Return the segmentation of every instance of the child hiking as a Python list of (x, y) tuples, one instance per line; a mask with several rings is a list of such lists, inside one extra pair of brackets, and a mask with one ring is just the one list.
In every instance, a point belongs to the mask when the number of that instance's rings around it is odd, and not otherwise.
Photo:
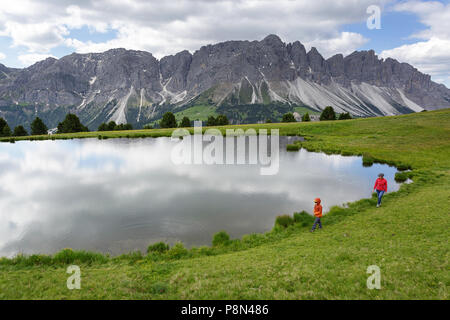
[(315, 219), (311, 232), (314, 232), (318, 223), (319, 226), (319, 229), (322, 229), (321, 219), (322, 217), (322, 211), (321, 200), (320, 198), (316, 198), (314, 201), (315, 204), (314, 209), (314, 213)]
[(378, 176), (377, 180), (375, 181), (374, 190), (375, 191), (377, 192), (378, 201), (377, 203), (377, 207), (380, 207), (381, 205), (382, 198), (385, 192), (387, 192), (387, 181), (388, 180), (384, 179), (384, 174), (382, 173), (381, 172)]

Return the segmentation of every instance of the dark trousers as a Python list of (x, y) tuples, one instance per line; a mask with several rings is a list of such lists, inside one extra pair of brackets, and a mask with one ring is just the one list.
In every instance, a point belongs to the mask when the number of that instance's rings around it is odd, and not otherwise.
[(321, 218), (316, 217), (313, 225), (312, 230), (315, 230), (318, 223), (319, 226), (319, 229), (322, 229)]
[(382, 200), (383, 194), (384, 196), (384, 191), (382, 190), (376, 190), (378, 199), (378, 205), (380, 205)]

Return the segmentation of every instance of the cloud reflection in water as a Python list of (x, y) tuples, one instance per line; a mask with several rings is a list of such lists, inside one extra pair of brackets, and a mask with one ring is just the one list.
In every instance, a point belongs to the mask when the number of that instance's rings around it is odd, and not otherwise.
[(235, 238), (250, 233), (270, 230), (277, 215), (304, 210), (311, 212), (314, 198), (322, 197), (325, 210), (331, 206), (369, 197), (377, 174), (383, 171), (388, 179), (390, 192), (399, 188), (393, 179), (396, 170), (383, 164), (363, 169), (360, 158), (305, 152), (287, 153), (282, 145), (280, 157), (280, 172), (274, 176), (260, 176), (258, 166), (238, 165), (208, 166), (192, 165), (174, 166), (170, 159), (173, 144), (168, 138), (127, 140), (123, 139), (100, 141), (91, 139), (81, 140), (18, 142), (14, 144), (0, 144), (0, 252), (0, 256), (9, 256), (19, 253), (52, 253), (66, 247), (107, 252), (116, 254), (137, 249), (143, 250), (152, 242), (163, 240), (172, 242), (179, 240), (188, 245), (209, 245), (213, 234), (224, 229)]

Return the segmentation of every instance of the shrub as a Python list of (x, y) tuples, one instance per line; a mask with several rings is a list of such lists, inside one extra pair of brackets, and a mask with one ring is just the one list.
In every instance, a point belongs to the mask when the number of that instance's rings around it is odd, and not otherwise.
[(395, 181), (398, 182), (405, 182), (408, 178), (408, 174), (404, 172), (397, 172), (395, 175)]
[(301, 147), (300, 144), (288, 144), (287, 147), (287, 151), (292, 152), (299, 151)]
[(0, 137), (10, 137), (12, 134), (11, 129), (8, 124), (4, 119), (0, 117)]
[(412, 168), (408, 165), (404, 164), (400, 164), (398, 165), (397, 166), (397, 170), (400, 171), (404, 171), (409, 170)]
[(272, 123), (272, 120), (270, 119), (268, 119), (264, 122), (267, 123)]
[(185, 118), (184, 116), (180, 124), (180, 127), (189, 127), (191, 126), (191, 122), (189, 118), (185, 116)]
[(111, 121), (108, 123), (107, 124), (108, 131), (112, 131), (115, 130), (115, 129), (117, 125), (115, 122), (116, 121)]
[(25, 263), (30, 266), (33, 265), (50, 265), (52, 260), (51, 256), (38, 254), (34, 254), (30, 256), (29, 256)]
[(320, 121), (323, 121), (336, 120), (336, 115), (334, 110), (331, 106), (327, 106), (322, 112), (320, 116)]
[(34, 135), (40, 135), (47, 134), (48, 130), (47, 126), (44, 123), (39, 117), (36, 117), (34, 121), (31, 124), (31, 134)]
[(158, 253), (163, 253), (168, 251), (169, 249), (169, 245), (163, 242), (158, 242), (148, 246), (147, 251), (147, 253), (153, 252)]
[(168, 252), (169, 257), (173, 259), (178, 259), (188, 255), (188, 250), (186, 249), (182, 243), (179, 242), (175, 244)]
[(242, 238), (242, 242), (245, 243), (249, 244), (256, 245), (263, 243), (265, 239), (265, 235), (264, 234), (254, 233), (252, 234), (244, 235)]
[(150, 129), (153, 129), (153, 126), (151, 124), (147, 124), (145, 125), (144, 125), (143, 129), (148, 129), (146, 130)]
[(347, 151), (341, 151), (341, 155), (344, 156), (352, 156), (353, 154), (351, 152)]
[(207, 121), (206, 125), (209, 126), (215, 126), (216, 124), (216, 118), (213, 116), (209, 116), (207, 120)]
[(311, 225), (314, 221), (314, 217), (306, 212), (307, 211), (303, 211), (299, 213), (294, 213), (294, 223), (299, 224), (304, 227), (304, 226), (308, 226)]
[(310, 113), (307, 113), (303, 115), (302, 118), (302, 122), (310, 122), (311, 120), (309, 114)]
[(352, 119), (351, 115), (349, 114), (351, 113), (346, 112), (348, 113), (341, 113), (338, 118), (338, 120), (345, 120)]
[(110, 121), (108, 124), (104, 123), (100, 124), (100, 125), (97, 130), (100, 131), (116, 131), (127, 130), (131, 130), (133, 129), (132, 125), (128, 123), (126, 124), (121, 124), (117, 125), (114, 121)]
[(229, 123), (229, 121), (226, 115), (218, 115), (216, 119), (216, 125), (221, 126), (230, 124)]
[(126, 253), (114, 258), (115, 260), (119, 260), (128, 261), (130, 265), (138, 261), (143, 259), (143, 256), (141, 251), (131, 251), (133, 252)]
[(230, 236), (224, 231), (220, 231), (213, 236), (212, 245), (215, 246), (226, 245), (230, 240)]
[(66, 263), (66, 264), (71, 263), (75, 260), (75, 254), (73, 250), (71, 249), (63, 249), (54, 255), (53, 259), (55, 262)]
[(16, 136), (27, 136), (28, 134), (28, 133), (22, 125), (20, 125), (15, 127), (13, 135)]
[(8, 124), (6, 124), (3, 128), (2, 133), (1, 131), (0, 136), (6, 137), (10, 137), (12, 133), (10, 128)]
[(131, 124), (127, 123), (126, 124), (122, 124), (116, 125), (117, 126), (113, 129), (116, 131), (133, 130), (133, 126)]
[(98, 128), (97, 131), (108, 131), (108, 125), (105, 123), (101, 123)]
[(57, 129), (58, 129), (58, 133), (68, 133), (85, 132), (89, 131), (88, 128), (81, 123), (79, 118), (74, 114), (68, 113), (70, 114), (67, 114), (64, 120), (58, 124)]
[(46, 255), (34, 254), (30, 256), (26, 256), (22, 254), (17, 255), (11, 259), (5, 258), (0, 258), (0, 265), (19, 265), (24, 266), (45, 265), (51, 265), (52, 263), (52, 257), (48, 255)]
[(176, 118), (172, 112), (166, 112), (163, 116), (159, 124), (161, 128), (176, 128), (177, 126)]
[(207, 126), (219, 126), (228, 125), (229, 123), (229, 121), (226, 115), (218, 115), (216, 119), (214, 116), (209, 116), (206, 123)]
[(371, 155), (367, 154), (363, 154), (363, 160), (362, 158), (363, 165), (364, 167), (368, 167), (372, 166), (375, 160), (374, 159)]
[(69, 264), (74, 262), (87, 263), (98, 262), (103, 263), (109, 260), (105, 256), (99, 253), (90, 252), (86, 251), (75, 251), (69, 248), (68, 249), (64, 249), (54, 255), (52, 260), (56, 263)]
[(287, 123), (296, 122), (295, 118), (293, 114), (294, 113), (287, 113), (283, 115), (282, 120), (283, 123)]
[(4, 119), (0, 117), (0, 137), (3, 136), (3, 131), (6, 126), (8, 126), (8, 125), (5, 119)]
[(289, 227), (289, 226), (294, 224), (294, 218), (289, 215), (281, 215), (277, 217), (275, 223), (276, 226), (280, 226), (285, 228)]

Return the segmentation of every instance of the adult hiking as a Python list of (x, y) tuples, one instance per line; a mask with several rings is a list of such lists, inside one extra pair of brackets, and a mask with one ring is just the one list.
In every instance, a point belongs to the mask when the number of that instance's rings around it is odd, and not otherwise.
[(387, 192), (387, 181), (388, 180), (384, 179), (384, 174), (382, 173), (381, 172), (378, 176), (378, 177), (375, 182), (374, 189), (377, 193), (378, 200), (377, 205), (377, 207), (380, 207), (381, 205), (383, 195)]
[(322, 229), (321, 219), (322, 217), (322, 211), (321, 200), (320, 198), (316, 198), (314, 201), (315, 204), (314, 209), (314, 213), (315, 219), (311, 232), (314, 232), (318, 223), (319, 226), (319, 229)]

